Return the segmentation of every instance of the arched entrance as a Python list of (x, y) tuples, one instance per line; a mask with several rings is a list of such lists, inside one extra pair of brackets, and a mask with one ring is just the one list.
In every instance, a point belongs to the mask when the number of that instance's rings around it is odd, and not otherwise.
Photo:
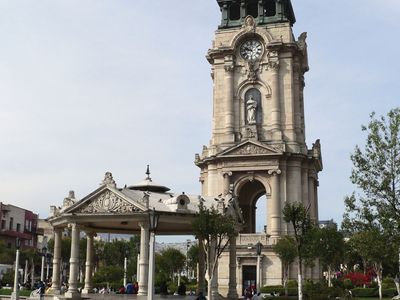
[(245, 223), (243, 228), (242, 233), (248, 233), (265, 232), (264, 226), (267, 226), (268, 214), (268, 203), (269, 193), (266, 189), (264, 185), (258, 180), (252, 180), (244, 183), (238, 189), (238, 199), (239, 205), (242, 211), (244, 222)]

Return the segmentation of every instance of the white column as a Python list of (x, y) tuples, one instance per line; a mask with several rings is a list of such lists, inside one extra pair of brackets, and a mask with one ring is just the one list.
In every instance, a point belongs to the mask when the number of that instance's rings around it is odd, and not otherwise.
[(78, 225), (75, 223), (70, 224), (71, 230), (71, 253), (69, 263), (70, 261), (69, 280), (68, 282), (69, 286), (68, 291), (64, 294), (68, 298), (74, 298), (79, 295), (77, 281), (78, 277), (79, 263), (79, 245), (80, 233)]
[(271, 73), (271, 83), (272, 89), (271, 102), (272, 106), (271, 111), (271, 118), (272, 136), (273, 140), (277, 140), (278, 141), (282, 140), (281, 121), (280, 93), (279, 76), (279, 60), (277, 51), (272, 51), (269, 58), (270, 59), (269, 66)]
[(25, 262), (24, 277), (24, 284), (26, 284), (28, 280), (28, 261), (26, 258)]
[(87, 237), (86, 260), (85, 267), (85, 283), (83, 291), (82, 289), (82, 294), (87, 294), (92, 293), (93, 288), (92, 281), (93, 258), (94, 245), (94, 233), (89, 231), (86, 233)]
[(150, 241), (149, 246), (150, 244), (149, 253), (149, 265), (148, 280), (148, 284), (147, 299), (149, 300), (153, 300), (155, 291), (154, 285), (155, 269), (155, 234), (153, 230), (150, 234)]
[(54, 242), (53, 261), (53, 265), (52, 286), (52, 293), (56, 293), (60, 291), (60, 279), (61, 257), (61, 245), (62, 233), (61, 229), (57, 228), (54, 228)]
[(40, 279), (43, 283), (44, 281), (44, 276), (45, 260), (45, 253), (41, 253), (42, 256), (41, 261), (41, 272)]
[(229, 281), (228, 285), (229, 285), (228, 293), (227, 297), (230, 299), (238, 299), (237, 287), (236, 274), (236, 270), (237, 266), (236, 261), (237, 261), (236, 254), (236, 237), (232, 237), (230, 238), (229, 251)]
[(149, 254), (149, 226), (147, 223), (143, 222), (138, 224), (141, 228), (140, 249), (140, 259), (139, 266), (140, 270), (139, 275), (140, 280), (139, 283), (139, 290), (138, 294), (141, 295), (147, 295), (148, 278), (149, 266), (148, 262)]
[(136, 277), (136, 281), (139, 282), (140, 278), (140, 254), (138, 251), (137, 258), (137, 268)]
[(127, 258), (125, 255), (124, 260), (124, 273), (123, 284), (125, 288), (127, 284)]
[(271, 202), (270, 209), (271, 207), (270, 216), (270, 221), (271, 227), (269, 231), (272, 237), (279, 237), (281, 232), (281, 212), (280, 189), (280, 176), (281, 172), (278, 168), (278, 170), (269, 170), (268, 173), (271, 177)]
[(16, 249), (16, 254), (15, 267), (14, 280), (14, 284), (13, 291), (11, 297), (12, 300), (18, 300), (19, 298), (18, 280), (19, 270), (18, 271), (19, 265), (19, 259), (20, 253), (19, 249)]

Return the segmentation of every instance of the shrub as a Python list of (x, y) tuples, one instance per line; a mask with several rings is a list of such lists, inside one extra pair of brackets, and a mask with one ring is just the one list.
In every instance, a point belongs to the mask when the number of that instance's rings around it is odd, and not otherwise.
[(351, 290), (354, 297), (373, 297), (377, 295), (377, 289), (373, 288), (355, 288)]
[(387, 277), (383, 279), (382, 284), (382, 288), (385, 289), (390, 289), (395, 288), (395, 284), (393, 278)]
[(297, 290), (298, 284), (297, 280), (288, 280), (288, 288), (296, 288)]
[(347, 289), (352, 289), (354, 287), (352, 282), (351, 280), (347, 278), (348, 279), (344, 279), (343, 282), (343, 287)]
[(364, 285), (369, 285), (371, 282), (371, 274), (365, 274), (357, 272), (349, 272), (351, 273), (347, 273), (344, 277), (346, 279), (350, 279), (354, 287), (361, 287)]
[[(269, 294), (274, 293), (280, 293), (278, 294), (283, 295), (285, 294), (285, 290), (283, 286), (281, 285), (276, 285), (272, 286), (265, 286), (261, 288), (261, 293), (265, 293)], [(297, 288), (288, 288), (288, 295), (291, 296), (295, 296), (299, 293), (297, 293)]]
[(397, 289), (395, 288), (389, 288), (385, 289), (382, 289), (382, 296), (385, 297), (392, 298), (397, 295)]

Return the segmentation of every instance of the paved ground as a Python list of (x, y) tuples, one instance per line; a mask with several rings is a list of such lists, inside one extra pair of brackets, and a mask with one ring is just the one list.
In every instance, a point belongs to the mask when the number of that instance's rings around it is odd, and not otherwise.
[[(102, 294), (91, 294), (87, 296), (89, 299), (98, 300), (129, 300), (127, 299), (136, 300), (147, 300), (147, 296), (141, 296), (133, 294)], [(195, 296), (181, 296), (167, 295), (169, 296), (161, 295), (155, 295), (154, 299), (175, 300), (193, 300), (197, 297)]]

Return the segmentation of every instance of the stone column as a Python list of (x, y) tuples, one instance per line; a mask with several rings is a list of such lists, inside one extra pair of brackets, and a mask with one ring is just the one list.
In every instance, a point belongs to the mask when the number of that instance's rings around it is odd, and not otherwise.
[(59, 294), (61, 285), (60, 281), (61, 261), (61, 245), (62, 233), (62, 229), (58, 228), (54, 228), (54, 242), (53, 263), (52, 285), (51, 287), (54, 294)]
[(271, 111), (271, 118), (272, 136), (273, 140), (280, 141), (282, 140), (281, 121), (280, 93), (279, 76), (279, 56), (277, 51), (271, 51), (269, 55), (269, 67), (271, 71), (271, 84), (272, 88), (271, 103), (272, 104)]
[(261, 255), (258, 255), (257, 258), (256, 276), (256, 279), (257, 291), (260, 292), (261, 288), (263, 285), (262, 270), (262, 266), (263, 260)]
[(269, 170), (268, 173), (271, 177), (271, 195), (270, 216), (271, 222), (270, 220), (271, 227), (269, 231), (271, 235), (271, 237), (275, 238), (280, 236), (281, 230), (281, 212), (280, 189), (280, 176), (281, 172), (278, 168), (277, 170)]
[(93, 259), (93, 254), (94, 248), (93, 244), (94, 240), (94, 233), (89, 231), (86, 233), (87, 237), (87, 246), (86, 253), (85, 274), (85, 283), (83, 291), (82, 289), (82, 294), (87, 294), (92, 293), (93, 286), (92, 283), (92, 279)]
[(225, 98), (225, 113), (224, 111), (225, 117), (225, 132), (226, 136), (225, 141), (228, 142), (234, 142), (234, 120), (233, 91), (233, 78), (234, 64), (232, 55), (225, 57), (225, 63), (224, 67), (225, 71), (225, 87), (226, 91)]
[(205, 295), (205, 256), (203, 242), (199, 240), (199, 251), (198, 256), (199, 254), (198, 272), (197, 276), (198, 280), (198, 293), (201, 292)]
[(232, 172), (223, 172), (223, 175), (222, 173), (224, 180), (224, 193), (225, 195), (229, 193), (230, 189), (230, 177), (232, 176)]
[(313, 175), (311, 171), (309, 174), (308, 181), (308, 185), (309, 197), (308, 201), (310, 206), (310, 216), (312, 220), (315, 220), (315, 213), (313, 210), (315, 204), (314, 204), (316, 200), (315, 197), (315, 180)]
[(237, 271), (238, 283), (237, 290), (238, 288), (240, 295), (238, 296), (243, 296), (243, 282), (242, 271), (240, 258), (237, 258)]
[(309, 204), (309, 184), (308, 169), (304, 166), (302, 166), (302, 182), (301, 180), (302, 188), (302, 202), (305, 207), (307, 207)]
[(236, 237), (232, 237), (230, 238), (229, 251), (229, 284), (228, 282), (229, 288), (227, 297), (230, 299), (238, 299), (237, 287), (236, 274), (236, 267), (237, 269), (236, 260)]
[(65, 298), (79, 298), (79, 294), (77, 282), (78, 283), (77, 277), (78, 279), (79, 261), (79, 248), (80, 232), (79, 227), (75, 222), (69, 225), (71, 229), (71, 250), (70, 259), (69, 280), (68, 282), (69, 286), (68, 290), (65, 294)]
[(147, 295), (148, 285), (149, 262), (149, 227), (148, 223), (144, 222), (140, 222), (139, 225), (141, 227), (140, 250), (140, 255), (139, 270), (140, 268), (139, 277), (140, 281), (139, 282), (139, 290), (138, 294), (141, 295)]

